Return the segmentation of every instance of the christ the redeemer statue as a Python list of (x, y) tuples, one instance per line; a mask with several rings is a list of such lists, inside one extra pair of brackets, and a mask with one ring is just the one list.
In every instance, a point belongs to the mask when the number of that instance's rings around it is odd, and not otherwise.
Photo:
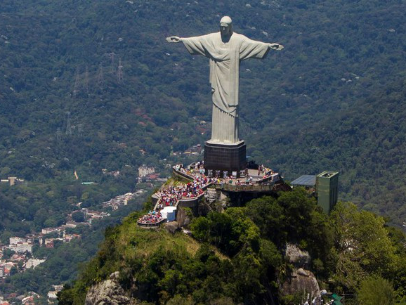
[(240, 34), (233, 32), (232, 27), (232, 21), (230, 17), (226, 16), (220, 20), (220, 32), (213, 33), (201, 36), (185, 38), (181, 38), (177, 36), (172, 36), (167, 38), (167, 42), (182, 42), (191, 55), (202, 55), (210, 58), (210, 82), (212, 89), (213, 112), (212, 115), (212, 135), (209, 143), (234, 144), (240, 142), (239, 135), (239, 73), (240, 61), (251, 58), (261, 59), (265, 57), (270, 49), (278, 50), (282, 50), (283, 46), (277, 43), (266, 43), (252, 40)]

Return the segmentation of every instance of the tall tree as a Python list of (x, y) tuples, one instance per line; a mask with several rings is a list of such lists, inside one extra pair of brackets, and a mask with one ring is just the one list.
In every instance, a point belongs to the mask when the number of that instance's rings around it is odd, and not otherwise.
[(344, 203), (340, 202), (336, 207), (331, 216), (336, 233), (335, 238), (335, 244), (338, 254), (338, 258), (334, 277), (337, 283), (342, 289), (354, 292), (359, 285), (361, 281), (370, 275), (377, 275), (382, 276), (389, 275), (394, 269), (396, 258), (395, 253), (395, 249), (389, 237), (388, 232), (384, 226), (386, 221), (383, 218), (372, 213), (363, 210), (359, 210), (353, 203)]

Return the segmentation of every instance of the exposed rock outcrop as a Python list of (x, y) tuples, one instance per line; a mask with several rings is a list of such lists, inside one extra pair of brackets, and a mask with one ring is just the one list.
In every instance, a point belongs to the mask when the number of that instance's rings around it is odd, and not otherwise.
[(118, 281), (119, 273), (118, 271), (111, 274), (109, 279), (95, 285), (90, 288), (86, 296), (85, 305), (109, 305), (113, 304), (118, 305), (135, 305), (139, 304), (136, 300), (132, 299), (126, 295), (126, 293), (120, 285)]
[(175, 221), (171, 222), (169, 222), (164, 224), (164, 227), (169, 233), (174, 234), (175, 234), (175, 232), (179, 230), (179, 223)]
[(295, 245), (291, 244), (287, 244), (286, 246), (285, 255), (289, 260), (289, 262), (298, 268), (302, 267), (305, 268), (309, 266), (311, 261), (311, 258), (308, 252), (300, 249)]
[(299, 292), (308, 294), (313, 297), (320, 295), (320, 289), (316, 278), (314, 274), (310, 271), (301, 268), (297, 269), (293, 269), (292, 272), (285, 281), (282, 286), (281, 291), (283, 295), (293, 295)]
[(191, 218), (188, 214), (187, 210), (184, 209), (186, 208), (179, 207), (177, 213), (177, 218), (176, 216), (177, 222), (178, 222), (180, 227), (184, 227), (189, 225), (191, 222)]
[(308, 252), (300, 249), (295, 245), (290, 244), (286, 245), (285, 255), (289, 263), (291, 263), (294, 267), (291, 271), (286, 277), (284, 281), (281, 286), (281, 292), (284, 296), (288, 295), (292, 295), (305, 292), (307, 294), (313, 297), (320, 295), (320, 289), (316, 278), (314, 274), (310, 271), (305, 269), (310, 266), (311, 258)]

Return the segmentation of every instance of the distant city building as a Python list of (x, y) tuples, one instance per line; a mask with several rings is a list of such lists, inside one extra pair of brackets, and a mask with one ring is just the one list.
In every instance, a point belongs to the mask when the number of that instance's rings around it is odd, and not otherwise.
[[(140, 193), (125, 193), (127, 194), (117, 196), (109, 200), (110, 201), (103, 202), (103, 207), (105, 208), (110, 207), (114, 210), (117, 210), (120, 206), (127, 205), (130, 200), (140, 195), (138, 194)], [(102, 218), (108, 216), (110, 216), (110, 214), (105, 212), (91, 212), (93, 213), (93, 217), (91, 218)]]
[(58, 292), (62, 291), (63, 287), (63, 285), (53, 285), (51, 286), (55, 289), (54, 290)]
[(52, 290), (47, 293), (48, 301), (49, 304), (54, 304), (57, 300), (57, 293), (61, 291), (63, 289), (63, 285), (52, 285), (52, 286), (54, 290)]
[(21, 238), (17, 237), (11, 237), (10, 239), (10, 243), (8, 248), (13, 251), (19, 253), (29, 252), (32, 253), (32, 249), (33, 245), (32, 239)]
[(67, 221), (65, 225), (63, 226), (66, 228), (76, 228), (77, 226), (77, 224), (76, 223), (71, 221)]
[(155, 168), (153, 167), (148, 167), (144, 165), (138, 168), (138, 177), (143, 178), (141, 177), (146, 177), (147, 175), (155, 173)]
[(41, 230), (41, 233), (44, 234), (48, 234), (56, 232), (58, 233), (62, 230), (61, 229), (57, 227), (55, 228), (45, 228)]
[(32, 258), (28, 260), (27, 261), (25, 264), (25, 268), (28, 269), (33, 268), (33, 269), (40, 264), (46, 261), (45, 259), (38, 259)]
[[(94, 211), (92, 211), (86, 208), (82, 208), (81, 211), (83, 214), (85, 218), (85, 222), (86, 220), (89, 224), (94, 219), (100, 219), (105, 217), (110, 216), (110, 214), (106, 212)], [(102, 204), (105, 205), (106, 203), (106, 202)], [(84, 223), (79, 223), (82, 224), (86, 224)]]
[(24, 261), (26, 258), (27, 257), (23, 254), (13, 254), (10, 259), (11, 262), (17, 262)]
[(26, 239), (25, 238), (17, 237), (10, 237), (9, 240), (9, 244), (14, 244), (26, 242)]
[(23, 305), (35, 305), (35, 303), (34, 296), (28, 296), (24, 298), (23, 298), (21, 302), (22, 302)]
[(54, 248), (54, 241), (57, 240), (61, 240), (63, 239), (53, 238), (46, 238), (44, 242), (46, 248)]
[(74, 239), (80, 239), (81, 237), (81, 235), (77, 234), (65, 234), (63, 238), (64, 238), (64, 242), (68, 243), (69, 242), (73, 240)]
[(15, 266), (15, 263), (11, 262), (4, 262), (0, 263), (0, 277), (6, 277), (10, 276), (10, 274), (11, 268)]
[[(102, 169), (102, 173), (105, 175), (109, 175), (114, 177), (116, 178), (120, 175), (120, 171), (109, 171), (106, 169)], [(91, 184), (95, 184), (94, 182)]]
[(57, 300), (57, 293), (59, 292), (55, 291), (50, 291), (47, 293), (48, 301), (52, 302)]

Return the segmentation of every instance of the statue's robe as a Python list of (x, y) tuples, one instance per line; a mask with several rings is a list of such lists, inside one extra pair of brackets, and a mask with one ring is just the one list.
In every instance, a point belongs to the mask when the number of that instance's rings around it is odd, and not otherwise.
[(269, 44), (252, 40), (240, 34), (233, 33), (228, 42), (223, 42), (220, 32), (218, 32), (196, 37), (182, 38), (182, 41), (191, 55), (202, 55), (210, 58), (210, 81), (212, 89), (213, 112), (212, 117), (212, 136), (210, 142), (217, 142), (226, 144), (230, 144), (239, 142), (238, 117), (239, 93), (239, 71), (240, 61), (250, 58), (263, 59), (269, 51)]

